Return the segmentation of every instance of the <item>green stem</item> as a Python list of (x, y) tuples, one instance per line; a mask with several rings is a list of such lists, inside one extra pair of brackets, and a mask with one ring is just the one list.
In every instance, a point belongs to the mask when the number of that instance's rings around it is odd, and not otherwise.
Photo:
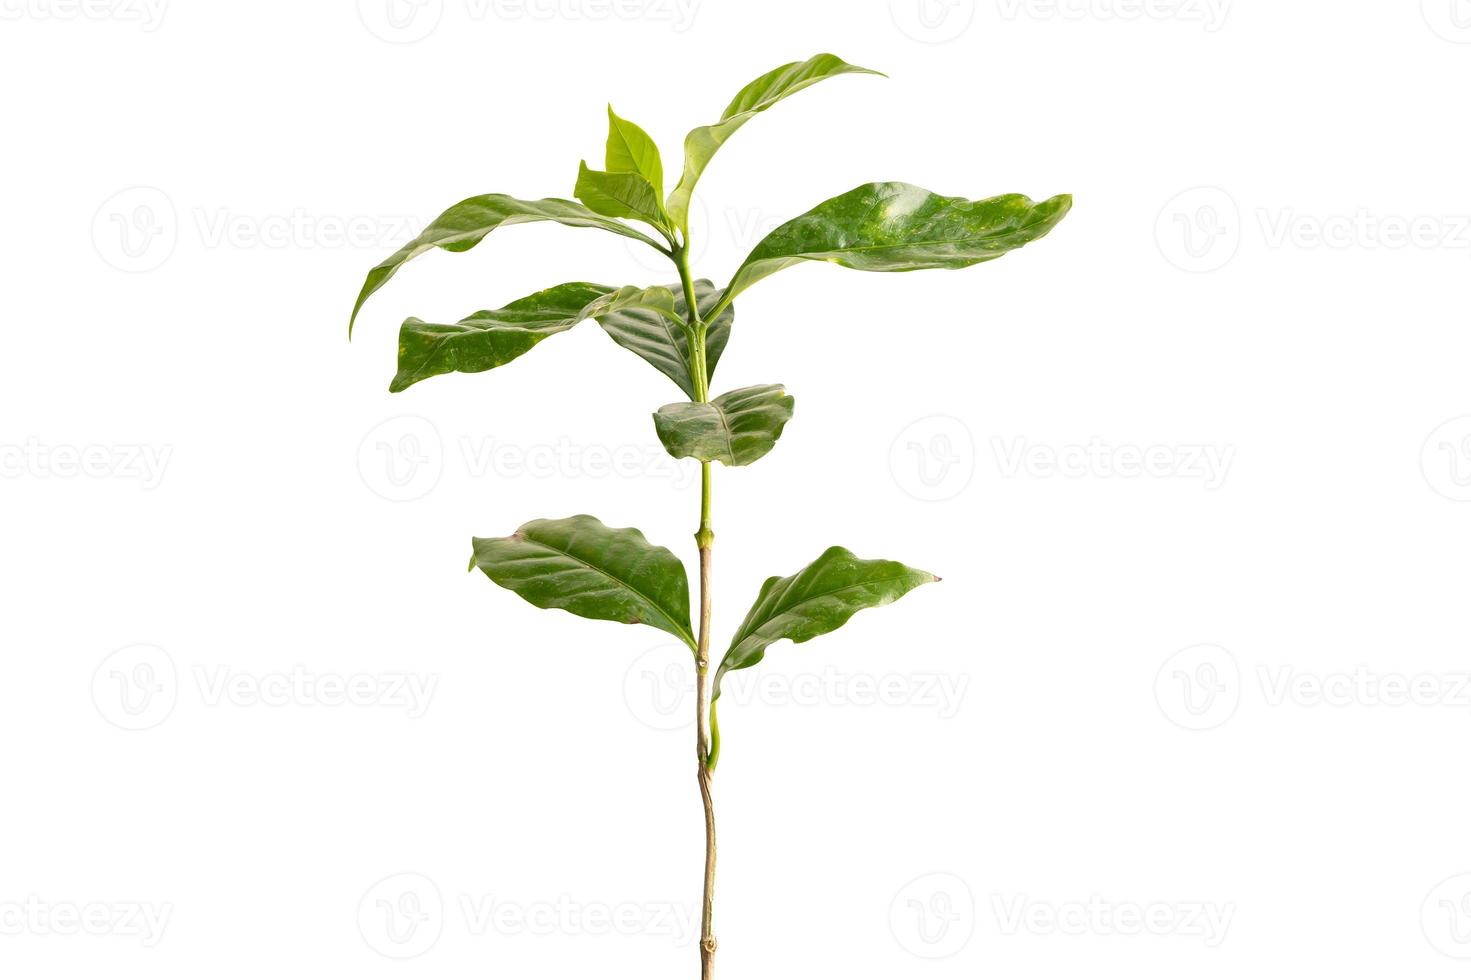
[[(700, 524), (695, 536), (699, 552), (699, 625), (696, 651), (697, 775), (704, 813), (706, 838), (700, 944), (701, 980), (712, 980), (717, 942), (713, 932), (713, 905), (716, 859), (716, 833), (711, 781), (719, 746), (713, 707), (709, 698), (709, 671), (711, 592), (711, 555), (714, 535), (711, 525), (711, 464), (702, 460)], [(675, 248), (672, 257), (678, 269), (689, 313), (686, 325), (696, 402), (708, 402), (708, 373), (705, 348), (706, 327), (701, 317), (697, 297), (689, 267), (687, 246)]]

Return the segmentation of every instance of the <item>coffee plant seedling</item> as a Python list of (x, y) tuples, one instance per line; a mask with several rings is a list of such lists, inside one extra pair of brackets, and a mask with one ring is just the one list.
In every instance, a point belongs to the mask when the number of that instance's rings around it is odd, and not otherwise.
[(703, 980), (711, 978), (716, 942), (711, 923), (717, 841), (710, 784), (721, 752), (716, 707), (725, 674), (758, 665), (770, 645), (784, 638), (798, 644), (839, 628), (861, 609), (887, 604), (937, 577), (895, 561), (862, 559), (842, 547), (832, 547), (794, 575), (766, 579), (710, 678), (711, 555), (711, 464), (747, 466), (771, 451), (793, 413), (794, 399), (777, 384), (762, 384), (709, 396), (713, 373), (731, 334), (735, 298), (759, 281), (801, 261), (826, 261), (851, 269), (888, 272), (962, 268), (995, 259), (1047, 234), (1069, 212), (1071, 197), (1063, 194), (1038, 203), (1018, 193), (978, 200), (942, 196), (906, 183), (882, 182), (860, 185), (777, 227), (756, 245), (723, 289), (691, 274), (689, 212), (694, 187), (720, 147), (757, 114), (817, 82), (847, 74), (877, 74), (827, 53), (772, 69), (739, 91), (717, 122), (688, 132), (682, 174), (666, 198), (660, 150), (644, 130), (610, 110), (604, 170), (580, 166), (572, 200), (523, 200), (496, 193), (472, 197), (449, 208), (414, 239), (369, 271), (354, 308), (348, 334), (364, 302), (410, 260), (434, 248), (464, 252), (504, 225), (541, 221), (602, 230), (643, 244), (669, 259), (679, 279), (670, 285), (613, 287), (586, 282), (566, 282), (449, 324), (407, 319), (400, 328), (397, 370), (389, 389), (396, 393), (437, 374), (482, 372), (509, 363), (551, 336), (594, 319), (615, 343), (635, 353), (674, 382), (688, 399), (663, 406), (653, 414), (656, 436), (673, 457), (700, 461), (698, 624), (692, 625), (686, 568), (670, 550), (651, 544), (637, 529), (608, 527), (590, 515), (531, 520), (506, 537), (474, 538), (471, 566), (538, 607), (562, 609), (582, 617), (651, 626), (677, 637), (693, 654), (696, 677), (697, 775), (706, 828), (700, 959)]

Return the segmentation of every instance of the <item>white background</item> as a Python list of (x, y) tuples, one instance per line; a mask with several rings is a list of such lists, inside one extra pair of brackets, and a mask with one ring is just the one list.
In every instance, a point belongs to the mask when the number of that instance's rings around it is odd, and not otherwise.
[(6, 764), (0, 820), (0, 972), (9, 977), (691, 977), (702, 841), (683, 659), (660, 633), (542, 612), (464, 570), (471, 535), (504, 535), (526, 519), (589, 512), (693, 557), (694, 473), (661, 455), (648, 415), (679, 392), (589, 323), (490, 375), (441, 377), (390, 397), (396, 325), (406, 315), (449, 320), (565, 280), (662, 284), (674, 277), (616, 237), (551, 225), (507, 228), (470, 253), (426, 255), (372, 299), (349, 346), (345, 319), (365, 271), (446, 206), (476, 192), (569, 196), (579, 158), (601, 159), (607, 101), (654, 134), (677, 173), (681, 138), (761, 71), (826, 49), (892, 75), (827, 81), (754, 120), (717, 156), (699, 190), (697, 272), (722, 282), (766, 229), (859, 182), (904, 179), (948, 195), (1074, 193), (1075, 211), (1050, 237), (994, 264), (887, 277), (808, 264), (745, 293), (715, 389), (781, 381), (797, 397), (796, 419), (759, 465), (715, 474), (717, 638), (728, 636), (766, 575), (792, 573), (832, 543), (936, 571), (944, 580), (805, 646), (780, 645), (723, 703), (718, 971), (722, 977), (1462, 976), (1471, 945), (1468, 736), (1467, 552), (1471, 542), (1471, 398), (1465, 285), (1471, 261), (1465, 106), (1471, 13), (1464, 0), (1329, 3), (1204, 0), (872, 0), (863, 3), (435, 0), (322, 4), (0, 0), (0, 66), (6, 97), (0, 592), (7, 623), (0, 717)]

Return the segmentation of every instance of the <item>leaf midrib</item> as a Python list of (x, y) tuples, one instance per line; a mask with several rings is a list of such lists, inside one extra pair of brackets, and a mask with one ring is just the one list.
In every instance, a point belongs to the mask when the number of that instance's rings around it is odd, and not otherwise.
[(658, 602), (628, 582), (600, 567), (593, 565), (585, 560), (562, 549), (538, 539), (527, 536), (522, 538), (548, 550), (567, 558), (624, 587), (661, 613), (669, 623), (679, 630), (679, 635), (692, 649), (697, 646), (690, 631), (681, 627), (676, 619)]

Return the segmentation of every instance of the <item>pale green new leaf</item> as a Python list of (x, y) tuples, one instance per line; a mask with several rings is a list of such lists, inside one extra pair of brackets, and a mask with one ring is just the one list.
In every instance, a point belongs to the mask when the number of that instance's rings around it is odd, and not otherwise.
[(567, 330), (584, 320), (621, 310), (639, 309), (656, 318), (676, 318), (675, 298), (666, 287), (612, 287), (582, 282), (561, 284), (517, 300), (500, 309), (478, 312), (455, 323), (428, 323), (413, 317), (404, 322), (399, 334), (398, 369), (389, 390), (397, 393), (427, 378), (452, 372), (475, 373), (495, 368), (517, 358), (548, 337)]
[[(638, 355), (675, 382), (689, 398), (695, 399), (694, 372), (687, 334), (682, 325), (673, 322), (668, 318), (637, 309), (629, 309), (599, 317), (599, 323), (615, 342)], [(728, 340), (735, 308), (727, 305), (713, 321), (707, 321), (706, 351), (707, 387)], [(709, 313), (720, 293), (707, 279), (694, 281), (696, 300), (703, 314)], [(665, 287), (674, 292), (677, 319), (684, 320), (688, 315), (688, 305), (679, 282)]]
[(663, 406), (654, 416), (656, 431), (667, 451), (675, 458), (693, 458), (708, 462), (718, 461), (726, 465), (746, 466), (767, 454), (774, 446), (792, 415), (795, 400), (785, 393), (782, 385), (763, 385), (734, 390), (707, 402), (683, 402)]
[(578, 176), (573, 195), (595, 213), (615, 218), (632, 218), (646, 222), (668, 233), (668, 223), (659, 194), (645, 178), (637, 173), (596, 171), (589, 168), (585, 161), (580, 163)]
[(939, 580), (936, 576), (893, 561), (860, 559), (842, 547), (832, 547), (800, 572), (785, 578), (773, 577), (764, 582), (756, 601), (733, 638), (715, 676), (714, 697), (719, 698), (721, 680), (728, 671), (752, 667), (763, 659), (767, 646), (784, 638), (798, 644), (841, 627), (858, 611), (890, 603), (921, 585)]
[(738, 129), (757, 114), (796, 92), (825, 79), (849, 73), (883, 74), (872, 70), (849, 64), (832, 54), (819, 54), (805, 61), (783, 65), (757, 78), (742, 89), (726, 108), (718, 123), (693, 129), (685, 138), (685, 157), (681, 180), (668, 197), (667, 212), (678, 228), (687, 230), (689, 204), (694, 187), (715, 153)]
[(498, 193), (469, 198), (449, 208), (415, 238), (369, 272), (355, 304), (349, 326), (349, 336), (356, 317), (368, 297), (384, 285), (404, 263), (435, 247), (457, 252), (472, 248), (491, 232), (504, 225), (538, 221), (554, 221), (568, 226), (597, 228), (639, 241), (662, 251), (664, 246), (634, 228), (594, 212), (578, 203), (561, 199), (521, 200)]
[(657, 146), (644, 130), (635, 124), (616, 115), (610, 104), (608, 108), (609, 131), (606, 143), (605, 169), (610, 172), (627, 172), (639, 174), (649, 183), (659, 197), (663, 195), (663, 170), (661, 156)]
[(1039, 203), (1019, 193), (974, 201), (958, 197), (942, 197), (915, 185), (889, 182), (865, 184), (827, 201), (774, 229), (753, 250), (738, 269), (721, 301), (728, 301), (758, 280), (804, 260), (826, 261), (858, 270), (895, 272), (925, 269), (956, 269), (991, 260), (1046, 235), (1069, 212), (1072, 197), (1064, 194)]
[(610, 528), (587, 514), (567, 518), (529, 521), (507, 538), (473, 538), (473, 563), (498, 585), (511, 590), (539, 608), (559, 608), (585, 618), (650, 625), (676, 636), (693, 650), (696, 645), (690, 623), (688, 579), (683, 564), (670, 550), (651, 544), (637, 528)]

